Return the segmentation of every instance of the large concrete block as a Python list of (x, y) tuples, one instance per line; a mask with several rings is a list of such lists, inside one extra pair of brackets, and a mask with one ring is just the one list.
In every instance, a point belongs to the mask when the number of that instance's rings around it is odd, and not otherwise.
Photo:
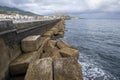
[(65, 32), (61, 31), (59, 33), (58, 31), (58, 36), (62, 38), (64, 37), (64, 33)]
[(53, 40), (49, 40), (45, 46), (44, 44), (43, 52), (41, 58), (49, 57), (54, 58), (60, 58), (61, 56), (58, 49), (55, 47), (56, 43), (57, 42)]
[(29, 36), (25, 38), (21, 41), (22, 50), (25, 52), (27, 52), (36, 51), (40, 46), (40, 44), (38, 44), (40, 40), (40, 35), (32, 35), (34, 36)]
[(10, 77), (10, 80), (24, 80), (24, 76), (13, 76), (15, 77)]
[(59, 49), (67, 47), (71, 47), (69, 44), (62, 40), (58, 40), (60, 41), (57, 41), (57, 46)]
[(51, 32), (52, 30), (55, 35), (58, 33), (58, 30), (59, 32), (58, 28), (52, 27), (54, 28), (50, 29)]
[(82, 77), (82, 72), (81, 67), (76, 58), (59, 58), (61, 59), (56, 59), (54, 62), (54, 80), (83, 80)]
[(54, 33), (52, 32), (54, 31), (48, 31), (41, 36), (46, 37), (52, 37)]
[(74, 57), (78, 58), (79, 56), (79, 51), (75, 49), (67, 47), (60, 49), (60, 53), (62, 57)]
[(28, 69), (27, 72), (27, 73), (24, 80), (53, 80), (53, 74), (52, 63), (52, 59), (50, 58), (44, 58), (42, 59), (36, 60), (36, 61), (30, 64)]
[(50, 48), (49, 52), (42, 53), (42, 54), (41, 58), (45, 58), (50, 57), (53, 59), (57, 59), (62, 57), (61, 56), (59, 50), (58, 50), (55, 48), (51, 49)]
[(37, 52), (38, 52), (39, 56), (40, 58), (41, 56), (41, 55), (43, 52), (44, 46), (47, 45), (47, 44), (50, 39), (49, 37), (41, 37), (40, 40), (39, 45), (40, 43), (40, 47)]
[(37, 59), (38, 59), (38, 53), (36, 52), (30, 52), (32, 53), (22, 54), (13, 61), (11, 62), (9, 67), (10, 73), (12, 76), (15, 75), (25, 74), (27, 70), (29, 63)]
[(49, 40), (48, 43), (50, 43), (54, 46), (56, 46), (57, 41), (55, 40)]

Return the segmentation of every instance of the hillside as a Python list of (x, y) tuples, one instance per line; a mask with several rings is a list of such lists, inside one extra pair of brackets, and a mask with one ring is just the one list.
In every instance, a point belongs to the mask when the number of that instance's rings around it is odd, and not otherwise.
[(16, 14), (27, 15), (31, 16), (36, 15), (38, 15), (31, 12), (25, 11), (15, 8), (8, 7), (4, 6), (0, 6), (0, 14)]

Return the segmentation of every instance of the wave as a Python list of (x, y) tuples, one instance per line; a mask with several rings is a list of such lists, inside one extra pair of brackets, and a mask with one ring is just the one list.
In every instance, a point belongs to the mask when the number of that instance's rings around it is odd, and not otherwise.
[(108, 72), (107, 72), (100, 67), (102, 66), (98, 64), (92, 59), (88, 59), (90, 58), (86, 56), (88, 55), (82, 55), (85, 53), (81, 53), (81, 55), (79, 57), (79, 63), (80, 63), (82, 67), (83, 77), (84, 80), (117, 80), (113, 75)]

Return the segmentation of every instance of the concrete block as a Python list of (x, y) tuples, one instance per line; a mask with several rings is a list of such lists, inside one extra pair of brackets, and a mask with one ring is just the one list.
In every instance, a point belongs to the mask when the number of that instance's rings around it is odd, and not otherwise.
[(56, 59), (54, 62), (54, 80), (83, 80), (82, 77), (82, 72), (80, 64), (79, 64), (77, 59), (75, 58), (59, 58), (61, 59)]
[(10, 80), (24, 80), (24, 76), (13, 76), (15, 77), (11, 77)]
[(37, 59), (38, 57), (38, 53), (36, 52), (30, 52), (32, 53), (22, 54), (13, 61), (11, 62), (9, 67), (10, 73), (12, 76), (16, 75), (25, 74), (27, 70), (29, 63)]
[(60, 53), (62, 57), (74, 57), (78, 58), (79, 56), (79, 51), (75, 49), (67, 47), (60, 49)]
[(59, 32), (58, 28), (52, 27), (54, 28), (50, 29), (51, 32), (52, 30), (55, 35), (58, 33), (58, 30)]
[(53, 31), (48, 31), (41, 36), (45, 37), (52, 37), (53, 35)]
[(62, 38), (64, 37), (64, 32), (62, 31), (60, 32), (58, 32), (58, 36)]
[(42, 59), (36, 60), (36, 61), (30, 64), (28, 69), (24, 80), (53, 80), (53, 74), (52, 63), (52, 59), (50, 58), (44, 58)]
[(50, 49), (49, 52), (42, 53), (42, 54), (41, 58), (45, 58), (50, 57), (53, 59), (61, 58), (61, 57), (60, 53), (58, 49), (52, 48), (54, 49)]
[(60, 41), (57, 41), (57, 47), (60, 49), (66, 47), (71, 47), (69, 44), (62, 40), (58, 40)]
[(38, 52), (39, 56), (40, 57), (43, 52), (44, 46), (47, 45), (47, 44), (50, 39), (49, 37), (41, 37), (40, 40), (39, 45), (40, 43), (40, 47), (37, 52)]
[(40, 40), (40, 35), (32, 35), (34, 36), (29, 36), (25, 38), (21, 41), (22, 50), (25, 52), (29, 52), (36, 51), (40, 46), (40, 44), (38, 44)]
[(48, 43), (50, 43), (54, 46), (56, 46), (57, 41), (55, 40), (49, 40)]

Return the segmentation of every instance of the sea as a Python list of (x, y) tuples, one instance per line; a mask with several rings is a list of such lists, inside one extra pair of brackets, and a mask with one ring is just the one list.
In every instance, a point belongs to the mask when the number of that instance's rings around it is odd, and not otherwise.
[(63, 39), (71, 45), (76, 48), (80, 51), (79, 56), (79, 60), (78, 60), (82, 67), (83, 79), (86, 80), (120, 80), (120, 19), (80, 19), (78, 20), (66, 20), (65, 23), (66, 28), (65, 35)]

